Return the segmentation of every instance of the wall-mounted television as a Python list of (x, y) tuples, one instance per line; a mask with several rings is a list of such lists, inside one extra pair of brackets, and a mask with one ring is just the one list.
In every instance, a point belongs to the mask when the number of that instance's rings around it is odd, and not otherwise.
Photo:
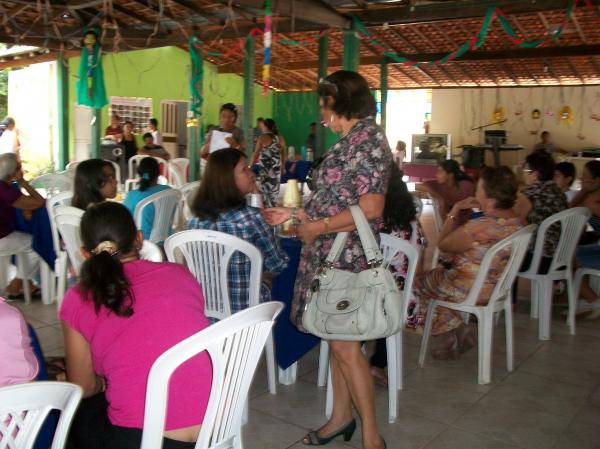
[(414, 163), (435, 164), (447, 159), (451, 158), (451, 134), (412, 134), (412, 144), (410, 150), (410, 161)]

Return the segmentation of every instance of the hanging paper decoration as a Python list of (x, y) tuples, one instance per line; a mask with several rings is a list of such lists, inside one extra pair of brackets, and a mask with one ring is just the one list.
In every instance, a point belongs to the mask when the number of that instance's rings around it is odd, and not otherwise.
[(570, 106), (567, 105), (562, 108), (561, 109), (558, 116), (558, 120), (559, 124), (563, 123), (564, 124), (570, 125), (573, 123), (574, 115), (572, 110)]
[(506, 120), (506, 113), (504, 107), (500, 106), (499, 106), (494, 109), (492, 120), (493, 121), (498, 122), (502, 122)]
[(270, 80), (271, 45), (272, 41), (272, 19), (271, 2), (270, 0), (266, 0), (264, 10), (265, 19), (263, 40), (264, 50), (263, 73), (263, 90), (262, 92), (264, 96), (268, 95)]
[(531, 114), (532, 119), (536, 120), (541, 118), (541, 111), (538, 109), (534, 109)]
[(203, 72), (202, 49), (202, 43), (196, 36), (191, 36), (189, 40), (189, 52), (191, 65), (190, 72), (189, 86), (191, 101), (190, 101), (187, 126), (198, 126), (199, 122), (198, 117), (202, 116), (202, 106), (203, 102), (202, 87), (204, 71)]
[(77, 104), (87, 106), (96, 109), (100, 109), (108, 104), (108, 100), (104, 83), (101, 56), (101, 47), (97, 40), (97, 31), (89, 29), (85, 32), (78, 74), (77, 89)]

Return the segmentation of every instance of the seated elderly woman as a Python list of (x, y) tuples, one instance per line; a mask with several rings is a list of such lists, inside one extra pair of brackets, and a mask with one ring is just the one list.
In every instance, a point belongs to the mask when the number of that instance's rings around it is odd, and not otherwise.
[[(151, 366), (163, 352), (209, 325), (204, 313), (204, 299), (198, 282), (186, 268), (178, 264), (140, 260), (139, 253), (144, 240), (127, 209), (118, 203), (105, 201), (87, 208), (81, 220), (82, 253), (86, 259), (81, 268), (80, 282), (65, 294), (59, 313), (64, 333), (67, 380), (81, 386), (85, 398), (80, 405), (71, 427), (68, 447), (73, 449), (118, 448), (139, 448), (141, 443), (147, 380)], [(212, 380), (212, 369), (209, 355), (203, 353), (183, 364), (173, 375), (170, 381), (168, 403), (163, 445), (165, 449), (194, 448), (209, 398)]]
[(74, 181), (74, 190), (71, 205), (74, 207), (85, 210), (89, 205), (99, 203), (107, 199), (115, 198), (117, 191), (117, 183), (115, 170), (113, 166), (110, 162), (100, 159), (89, 159), (81, 162), (77, 166)]
[[(254, 245), (263, 253), (263, 280), (269, 285), (272, 276), (278, 274), (284, 270), (288, 262), (288, 257), (281, 247), (272, 229), (265, 221), (261, 214), (260, 210), (246, 205), (246, 195), (256, 190), (255, 175), (248, 165), (245, 155), (237, 149), (229, 148), (213, 152), (209, 159), (198, 191), (190, 207), (196, 216), (190, 220), (189, 228), (213, 230), (233, 235)], [(236, 252), (232, 257), (229, 269), (230, 274), (229, 279), (230, 303), (232, 314), (248, 307), (249, 301), (246, 288), (250, 274), (250, 264), (243, 254)], [(261, 287), (261, 302), (271, 301), (270, 289), (264, 283)]]
[[(15, 209), (20, 209), (26, 212), (45, 206), (45, 200), (23, 177), (23, 173), (17, 157), (13, 152), (0, 155), (0, 251), (7, 252), (16, 251), (31, 245), (32, 235), (15, 231)], [(19, 273), (7, 288), (8, 295), (13, 298), (22, 294), (22, 278), (31, 278), (37, 269), (37, 257), (30, 252), (28, 264), (30, 273)], [(17, 183), (18, 187), (13, 185), (13, 181)], [(21, 190), (25, 190), (27, 194), (23, 194)], [(3, 265), (0, 269), (7, 269)]]
[[(437, 299), (452, 302), (461, 302), (465, 300), (472, 286), (478, 272), (479, 266), (487, 250), (499, 241), (520, 229), (524, 223), (515, 213), (513, 209), (517, 196), (518, 187), (516, 179), (510, 168), (502, 167), (486, 167), (481, 173), (477, 186), (475, 197), (470, 197), (456, 203), (448, 214), (440, 234), (438, 246), (440, 250), (452, 256), (450, 269), (440, 265), (416, 281), (413, 289), (416, 305), (408, 320), (408, 327), (414, 329), (424, 326), (429, 301)], [(455, 358), (474, 344), (474, 337), (458, 312), (444, 308), (436, 308), (432, 331), (433, 335), (438, 337), (438, 344), (433, 349), (433, 357), (440, 359)], [(505, 254), (503, 258), (492, 264), (487, 282), (483, 285), (479, 299), (479, 304), (486, 304), (503, 266), (509, 258), (510, 254)], [(464, 222), (461, 212), (475, 207), (480, 208), (485, 214), (481, 217)]]

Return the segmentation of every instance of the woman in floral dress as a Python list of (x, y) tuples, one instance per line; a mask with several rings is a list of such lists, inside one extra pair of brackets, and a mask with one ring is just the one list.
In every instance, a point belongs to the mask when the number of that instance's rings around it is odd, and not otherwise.
[(263, 121), (264, 133), (258, 138), (252, 161), (253, 164), (258, 164), (259, 168), (257, 179), (259, 189), (262, 194), (265, 207), (276, 207), (280, 186), (282, 162), (282, 150), (275, 121), (268, 118)]
[[(452, 257), (450, 270), (443, 266), (438, 266), (423, 277), (417, 279), (413, 289), (416, 305), (408, 319), (408, 328), (419, 329), (424, 325), (429, 303), (435, 299), (458, 303), (465, 301), (473, 284), (484, 256), (493, 245), (517, 231), (523, 226), (523, 220), (516, 215), (513, 209), (517, 196), (518, 189), (516, 179), (509, 167), (488, 167), (483, 170), (477, 185), (476, 196), (467, 198), (456, 203), (448, 214), (439, 236), (438, 248)], [(474, 343), (474, 339), (459, 312), (438, 306), (435, 310), (432, 334), (438, 338), (438, 345), (433, 348), (433, 357), (440, 359), (453, 358), (471, 347)], [(500, 257), (492, 262), (487, 280), (482, 286), (478, 303), (484, 305), (488, 302), (493, 289), (510, 256), (510, 252), (503, 252)], [(469, 210), (474, 207), (480, 208), (485, 214), (481, 217), (464, 222), (460, 211)]]
[[(332, 74), (319, 84), (318, 93), (325, 123), (335, 132), (341, 133), (342, 137), (327, 153), (315, 173), (315, 189), (303, 209), (278, 208), (265, 210), (266, 218), (273, 226), (294, 217), (299, 220), (298, 234), (304, 242), (295, 288), (295, 295), (290, 319), (302, 330), (302, 316), (309, 286), (321, 261), (327, 257), (337, 232), (352, 230), (335, 268), (356, 272), (367, 269), (367, 263), (349, 207), (358, 204), (367, 217), (376, 236), (382, 227), (382, 212), (392, 164), (392, 154), (383, 131), (374, 121), (375, 101), (364, 78), (354, 72), (339, 71)], [(333, 410), (330, 420), (318, 430), (310, 432), (302, 441), (307, 445), (324, 445), (337, 436), (343, 436), (346, 441), (350, 439), (356, 426), (352, 413), (352, 404), (356, 407), (362, 426), (362, 444), (365, 449), (385, 449), (385, 443), (380, 436), (375, 417), (374, 390), (369, 364), (360, 349), (360, 342), (348, 341), (329, 341), (331, 352), (330, 361), (334, 401)]]

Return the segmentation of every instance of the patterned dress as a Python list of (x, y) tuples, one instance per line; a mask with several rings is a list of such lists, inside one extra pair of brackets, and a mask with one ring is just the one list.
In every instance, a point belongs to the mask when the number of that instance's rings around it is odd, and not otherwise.
[[(465, 223), (464, 228), (474, 241), (473, 247), (465, 252), (454, 256), (450, 270), (440, 265), (432, 270), (423, 277), (415, 280), (413, 291), (416, 304), (409, 311), (409, 315), (407, 319), (407, 328), (421, 332), (425, 322), (429, 302), (435, 299), (458, 303), (463, 302), (466, 298), (472, 286), (478, 272), (480, 264), (488, 249), (498, 242), (521, 228), (522, 222), (521, 218), (502, 219), (483, 216)], [(435, 313), (432, 334), (439, 335), (450, 331), (460, 326), (463, 321), (459, 312), (445, 308), (437, 307)], [(493, 261), (491, 265), (488, 280), (483, 284), (477, 304), (486, 304), (504, 267), (511, 254), (506, 251), (500, 258)]]
[[(315, 188), (304, 208), (307, 215), (314, 220), (336, 215), (353, 205), (357, 205), (362, 194), (385, 194), (391, 173), (392, 155), (387, 139), (382, 129), (377, 125), (371, 116), (361, 120), (330, 149), (314, 174)], [(326, 258), (337, 234), (332, 233), (325, 235), (320, 235), (312, 245), (303, 246), (295, 287), (294, 300), (292, 304), (290, 320), (302, 331), (302, 316), (310, 283), (322, 260)], [(358, 235), (355, 230), (349, 236), (343, 251), (337, 263), (336, 268), (355, 272), (359, 272), (367, 268), (367, 263)], [(371, 228), (377, 237), (383, 223), (381, 219), (371, 222)]]
[[(525, 187), (521, 192), (530, 200), (532, 207), (527, 217), (527, 223), (539, 225), (544, 220), (552, 215), (564, 210), (568, 207), (565, 194), (559, 188), (553, 180), (548, 181), (541, 181)], [(543, 256), (548, 258), (552, 258), (559, 240), (561, 231), (560, 224), (557, 223), (549, 228), (545, 238)], [(532, 237), (530, 245), (531, 252), (536, 242), (537, 230)]]
[(280, 188), (281, 174), (281, 148), (277, 136), (270, 133), (264, 133), (271, 138), (271, 143), (260, 151), (260, 156), (257, 162), (259, 166), (259, 171), (257, 179), (260, 190), (263, 196), (264, 207), (276, 207)]

